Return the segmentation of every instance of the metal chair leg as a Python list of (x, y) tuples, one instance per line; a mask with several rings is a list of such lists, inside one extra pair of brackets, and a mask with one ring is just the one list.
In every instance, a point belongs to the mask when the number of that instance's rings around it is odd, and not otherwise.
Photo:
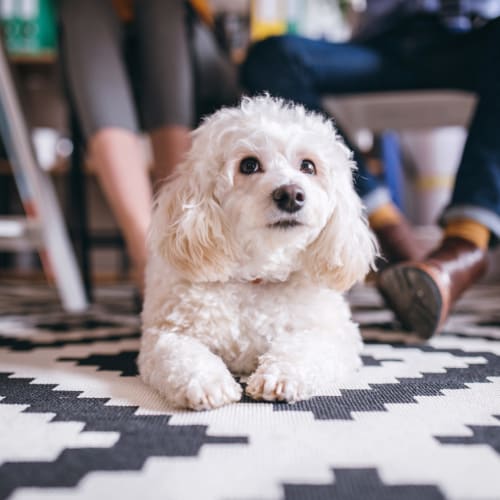
[(85, 289), (88, 299), (92, 302), (92, 284), (90, 260), (90, 241), (88, 229), (87, 203), (86, 190), (86, 181), (83, 166), (83, 140), (77, 120), (77, 117), (71, 112), (70, 122), (73, 145), (73, 150), (70, 160), (68, 199), (70, 225), (72, 238), (82, 274)]
[(40, 169), (36, 162), (25, 122), (14, 86), (2, 41), (0, 39), (0, 130), (13, 170), (15, 179), (27, 216), (33, 219), (39, 227), (42, 236), (43, 248), (41, 255), (45, 270), (50, 277), (52, 272), (65, 310), (76, 312), (84, 310), (88, 305), (80, 272), (67, 232), (52, 181), (48, 175)]

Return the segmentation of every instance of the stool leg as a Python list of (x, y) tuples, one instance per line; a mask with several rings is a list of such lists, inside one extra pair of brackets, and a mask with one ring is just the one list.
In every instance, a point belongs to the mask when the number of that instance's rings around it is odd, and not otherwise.
[(52, 181), (46, 172), (40, 169), (35, 159), (25, 122), (14, 86), (1, 39), (0, 40), (0, 130), (13, 170), (16, 183), (27, 214), (36, 222), (41, 234), (43, 247), (41, 257), (49, 276), (52, 272), (64, 307), (67, 311), (78, 312), (88, 307), (78, 265), (71, 245)]
[(71, 226), (71, 231), (77, 257), (79, 261), (86, 293), (89, 300), (92, 301), (93, 295), (90, 260), (90, 247), (87, 212), (86, 183), (84, 168), (83, 139), (76, 116), (73, 113), (70, 119), (72, 135), (73, 149), (70, 160), (69, 183), (68, 195), (69, 193), (68, 205), (70, 214)]

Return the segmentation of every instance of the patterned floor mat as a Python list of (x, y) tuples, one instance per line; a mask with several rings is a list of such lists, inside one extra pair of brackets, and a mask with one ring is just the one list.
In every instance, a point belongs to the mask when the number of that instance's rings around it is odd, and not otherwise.
[(67, 499), (175, 499), (251, 500), (344, 499), (499, 499), (500, 491), (500, 287), (482, 286), (470, 291), (459, 304), (444, 333), (425, 344), (406, 343), (373, 289), (361, 286), (349, 294), (356, 320), (362, 324), (366, 342), (361, 370), (328, 393), (294, 405), (259, 403), (244, 398), (240, 403), (210, 412), (175, 412), (166, 407), (161, 398), (138, 379), (135, 361), (138, 349), (139, 321), (133, 310), (132, 292), (128, 287), (109, 287), (98, 290), (98, 304), (84, 315), (72, 316), (61, 312), (55, 293), (45, 287), (26, 287), (4, 283), (0, 287), (0, 497), (18, 500)]

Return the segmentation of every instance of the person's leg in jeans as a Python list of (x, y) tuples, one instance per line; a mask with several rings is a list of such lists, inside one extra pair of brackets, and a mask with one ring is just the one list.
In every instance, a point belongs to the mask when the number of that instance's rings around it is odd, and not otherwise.
[(497, 242), (500, 236), (500, 144), (498, 140), (498, 131), (500, 124), (500, 67), (496, 63), (500, 56), (500, 19), (475, 32), (457, 36), (444, 46), (422, 55), (419, 64), (423, 72), (433, 79), (435, 84), (442, 87), (452, 86), (475, 91), (478, 97), (478, 104), (471, 122), (466, 143), (457, 174), (455, 186), (450, 204), (443, 213), (444, 237), (439, 247), (422, 261), (398, 265), (385, 271), (379, 276), (379, 288), (403, 325), (424, 337), (428, 337), (440, 330), (452, 305), (486, 270), (488, 245)]
[[(409, 67), (402, 65), (395, 57), (388, 57), (380, 50), (365, 44), (349, 43), (334, 43), (318, 40), (310, 40), (295, 36), (271, 37), (251, 47), (247, 60), (242, 69), (242, 80), (245, 87), (252, 93), (268, 92), (272, 95), (282, 97), (304, 105), (309, 110), (325, 113), (320, 99), (325, 95), (411, 88), (416, 85), (414, 74)], [(363, 158), (357, 149), (349, 145), (353, 151), (358, 170), (355, 180), (356, 189), (363, 199), (371, 226), (377, 234), (383, 255), (392, 262), (421, 257), (422, 252), (413, 237), (409, 226), (393, 204), (386, 186), (368, 172)]]
[(123, 60), (122, 45), (122, 27), (109, 1), (99, 0), (60, 0), (62, 53), (70, 89), (77, 112), (87, 138), (88, 148), (95, 166), (97, 176), (123, 233), (134, 268), (136, 284), (141, 289), (144, 263), (146, 258), (145, 242), (150, 220), (152, 201), (152, 191), (146, 167), (146, 159), (137, 135), (138, 126), (131, 89)]
[(491, 23), (476, 35), (472, 43), (475, 49), (469, 58), (475, 62), (473, 68), (475, 78), (470, 88), (478, 94), (478, 103), (469, 128), (467, 140), (457, 174), (455, 186), (451, 201), (443, 215), (443, 222), (449, 222), (461, 217), (468, 217), (481, 223), (491, 231), (494, 241), (500, 239), (500, 144), (498, 140), (498, 130), (500, 126), (500, 66), (496, 63), (500, 58), (500, 19)]

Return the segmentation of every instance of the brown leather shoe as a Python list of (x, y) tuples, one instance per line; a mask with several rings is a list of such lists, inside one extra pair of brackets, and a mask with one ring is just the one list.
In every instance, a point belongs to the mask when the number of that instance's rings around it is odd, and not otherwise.
[(381, 249), (382, 262), (379, 262), (377, 267), (381, 269), (388, 265), (411, 260), (416, 261), (424, 258), (424, 250), (422, 246), (415, 237), (409, 222), (403, 217), (399, 223), (392, 224), (377, 228), (373, 231), (377, 237)]
[(421, 337), (427, 339), (439, 331), (447, 317), (451, 307), (464, 291), (480, 278), (485, 273), (487, 266), (487, 251), (480, 249), (472, 243), (461, 238), (454, 237), (445, 239), (439, 248), (431, 253), (427, 258), (420, 262), (413, 262), (401, 263), (388, 268), (380, 273), (377, 280), (377, 286), (388, 306), (406, 329), (414, 331)]

